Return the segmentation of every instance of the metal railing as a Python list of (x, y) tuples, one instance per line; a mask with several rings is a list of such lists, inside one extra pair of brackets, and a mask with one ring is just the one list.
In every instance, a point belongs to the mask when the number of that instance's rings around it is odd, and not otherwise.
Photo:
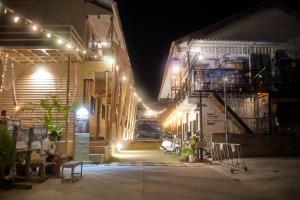
[(240, 144), (228, 143), (220, 143), (212, 142), (211, 145), (211, 158), (212, 156), (211, 165), (215, 162), (230, 168), (231, 173), (233, 173), (235, 169), (236, 170), (246, 171), (248, 170), (245, 164), (242, 151), (242, 148)]

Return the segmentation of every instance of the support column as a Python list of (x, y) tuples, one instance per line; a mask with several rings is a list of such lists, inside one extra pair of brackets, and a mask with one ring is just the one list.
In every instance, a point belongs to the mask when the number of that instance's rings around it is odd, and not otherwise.
[(106, 107), (105, 112), (105, 137), (108, 141), (109, 138), (108, 133), (109, 135), (108, 131), (109, 133), (108, 128), (108, 112), (109, 114), (108, 110), (109, 112), (108, 99), (108, 83), (109, 85), (108, 76), (108, 71), (106, 71), (105, 74), (105, 81), (106, 81), (105, 85), (106, 83), (105, 88), (105, 99), (106, 97), (105, 104), (105, 109)]
[[(202, 92), (200, 92), (199, 97), (199, 113), (200, 129), (200, 143), (203, 143), (204, 136), (203, 131), (203, 115), (202, 104), (203, 106), (202, 97)], [(201, 146), (200, 151), (200, 160), (203, 160), (203, 149)]]
[[(71, 56), (70, 53), (68, 57), (67, 70), (67, 77), (66, 94), (66, 107), (69, 108), (70, 89), (70, 80), (71, 64)], [(65, 132), (64, 136), (65, 142), (65, 152), (67, 155), (68, 147), (68, 138), (69, 116), (69, 112), (66, 112), (65, 121)], [(74, 134), (73, 136), (73, 147), (74, 145)], [(73, 150), (73, 155), (74, 153), (74, 148)]]

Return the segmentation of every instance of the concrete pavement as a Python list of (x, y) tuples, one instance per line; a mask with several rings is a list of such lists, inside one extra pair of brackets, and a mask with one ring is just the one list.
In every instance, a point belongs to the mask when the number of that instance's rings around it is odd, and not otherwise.
[(263, 193), (244, 184), (205, 166), (193, 167), (147, 167), (143, 166), (135, 167), (109, 166), (92, 165), (84, 167), (84, 178), (80, 181), (73, 183), (60, 183), (60, 179), (51, 179), (41, 184), (35, 184), (32, 190), (26, 191), (22, 190), (0, 191), (0, 200), (17, 200), (21, 199), (26, 200), (59, 200), (67, 199), (78, 200), (82, 199), (95, 200), (103, 199), (108, 200), (165, 200), (169, 199), (176, 200), (194, 200), (202, 199), (211, 200), (226, 199), (230, 200), (237, 199), (266, 199)]

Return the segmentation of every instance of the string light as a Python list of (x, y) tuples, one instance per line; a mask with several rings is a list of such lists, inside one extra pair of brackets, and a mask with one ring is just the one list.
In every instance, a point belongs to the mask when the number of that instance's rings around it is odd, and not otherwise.
[(67, 49), (71, 49), (72, 48), (72, 44), (67, 44), (66, 47)]
[(57, 44), (60, 45), (64, 43), (62, 39), (57, 39)]
[(32, 28), (33, 31), (37, 31), (38, 30), (38, 26), (37, 25), (33, 25)]
[(85, 54), (86, 54), (86, 50), (83, 50), (82, 53)]
[(49, 33), (46, 34), (47, 38), (51, 38), (53, 36)]
[(18, 23), (20, 19), (19, 16), (15, 16), (13, 20), (14, 20), (15, 23)]

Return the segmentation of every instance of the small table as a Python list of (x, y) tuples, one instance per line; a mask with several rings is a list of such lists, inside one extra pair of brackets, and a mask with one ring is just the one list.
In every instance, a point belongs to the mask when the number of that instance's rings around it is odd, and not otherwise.
[[(66, 162), (62, 164), (62, 175), (61, 182), (67, 181), (68, 180), (72, 180), (70, 181), (74, 182), (82, 178), (82, 176), (83, 162), (81, 161), (68, 161), (70, 162)], [(65, 178), (64, 171), (65, 168), (70, 168), (71, 170), (71, 177), (67, 179)], [(80, 173), (75, 173), (74, 171), (77, 166), (81, 166), (81, 168)], [(76, 175), (80, 174), (79, 175), (81, 176), (74, 176)]]

